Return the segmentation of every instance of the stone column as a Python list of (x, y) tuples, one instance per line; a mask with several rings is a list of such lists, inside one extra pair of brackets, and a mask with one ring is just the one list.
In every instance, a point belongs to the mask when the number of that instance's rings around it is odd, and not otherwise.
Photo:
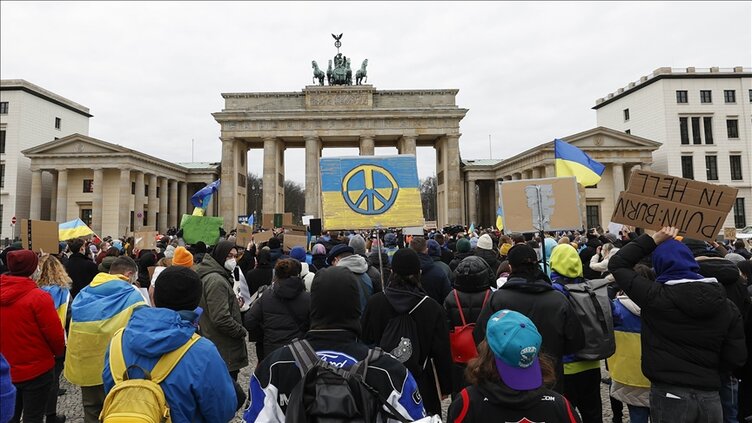
[(30, 205), (30, 219), (35, 220), (41, 220), (42, 190), (42, 170), (32, 170), (31, 186), (30, 197), (31, 200)]
[(477, 184), (475, 180), (468, 180), (467, 184), (467, 188), (468, 210), (468, 222), (462, 222), (470, 224), (473, 223), (477, 223), (477, 212), (476, 189)]
[(177, 227), (178, 222), (178, 218), (183, 216), (180, 216), (180, 211), (178, 207), (178, 181), (173, 179), (169, 180), (169, 220), (168, 225), (171, 227)]
[[(130, 213), (133, 209), (131, 206), (131, 176), (130, 169), (125, 168), (120, 170), (119, 187), (119, 196), (118, 219), (117, 233), (111, 235), (115, 236), (124, 235), (129, 232), (134, 230), (130, 226)], [(134, 224), (136, 219), (134, 215)]]
[(409, 154), (416, 155), (416, 136), (410, 135), (404, 135), (398, 144), (399, 154)]
[(161, 233), (165, 233), (167, 229), (168, 225), (168, 183), (167, 178), (161, 177), (159, 180), (159, 185), (160, 195), (158, 200), (159, 202), (159, 230)]
[[(135, 187), (134, 218), (134, 224), (133, 231), (141, 231), (143, 228), (144, 204), (145, 200), (145, 177), (143, 171), (135, 171)], [(142, 216), (139, 218), (139, 213)]]
[(625, 185), (623, 164), (619, 163), (612, 163), (613, 182), (614, 186), (612, 191), (617, 194), (625, 190)]
[(361, 135), (360, 140), (360, 149), (359, 154), (362, 156), (371, 156), (375, 154), (374, 136), (370, 135)]
[(178, 210), (179, 208), (178, 224), (182, 218), (182, 214), (190, 214), (189, 201), (187, 193), (187, 182), (181, 182), (179, 185), (179, 189)]
[(51, 189), (50, 212), (50, 221), (56, 221), (57, 201), (57, 196), (58, 176), (57, 172), (51, 172), (52, 176)]
[(93, 168), (93, 185), (92, 208), (92, 225), (91, 229), (100, 236), (103, 236), (102, 231), (103, 209), (104, 172), (102, 168)]
[[(460, 134), (451, 134), (446, 136), (447, 140), (445, 146), (447, 159), (445, 176), (447, 211), (447, 223), (452, 224), (461, 223), (460, 197), (462, 189), (460, 175), (460, 161), (459, 140)], [(414, 141), (414, 137), (412, 154), (415, 154)]]
[(67, 187), (68, 177), (68, 173), (67, 169), (58, 169), (57, 200), (57, 205), (56, 218), (58, 222), (63, 222), (68, 221), (67, 206), (68, 206)]
[(546, 175), (545, 177), (549, 178), (556, 177), (555, 165), (552, 163), (545, 165), (545, 171)]
[[(219, 192), (221, 198), (220, 203), (220, 214), (224, 219), (224, 224), (225, 228), (228, 232), (237, 216), (236, 207), (236, 194), (237, 190), (236, 183), (237, 165), (235, 159), (234, 139), (230, 138), (222, 138), (222, 144), (221, 173), (220, 177), (222, 181), (220, 185)], [(207, 208), (207, 215), (209, 211)]]
[(533, 171), (532, 169), (528, 169), (524, 171), (525, 180), (526, 179), (532, 179), (533, 177)]
[(264, 149), (263, 166), (263, 214), (272, 214), (276, 212), (277, 206), (277, 196), (278, 176), (277, 172), (278, 154), (278, 148), (276, 144), (276, 139), (272, 137), (268, 137), (263, 140)]
[(148, 210), (147, 225), (155, 231), (157, 227), (156, 215), (158, 211), (159, 207), (158, 200), (156, 196), (157, 186), (158, 182), (156, 174), (150, 174), (149, 177), (148, 200)]
[[(305, 168), (306, 172), (305, 189), (305, 214), (319, 217), (319, 198), (320, 190), (319, 165), (320, 143), (318, 138), (314, 136), (309, 136), (305, 138)], [(363, 155), (363, 144), (361, 139), (361, 155)], [(373, 144), (370, 145), (373, 149)]]

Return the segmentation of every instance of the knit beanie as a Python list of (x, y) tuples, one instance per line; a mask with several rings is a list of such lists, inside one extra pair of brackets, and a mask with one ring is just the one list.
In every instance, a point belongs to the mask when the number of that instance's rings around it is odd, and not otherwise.
[(324, 245), (319, 243), (318, 243), (314, 245), (313, 250), (313, 254), (317, 254), (321, 255), (322, 254), (326, 254), (326, 249)]
[(471, 249), (471, 245), (469, 241), (465, 238), (462, 238), (457, 241), (456, 245), (456, 249), (458, 253), (466, 253), (470, 251)]
[(509, 251), (512, 247), (512, 244), (506, 243), (504, 243), (500, 248), (500, 254), (503, 256), (507, 256)]
[(175, 249), (173, 255), (172, 262), (173, 266), (193, 267), (193, 261), (193, 255), (184, 247), (180, 246)]
[(493, 248), (493, 242), (489, 234), (483, 234), (478, 240), (477, 244), (477, 248), (485, 250), (492, 250)]
[(311, 285), (310, 304), (310, 329), (346, 329), (360, 335), (361, 329), (360, 319), (361, 315), (360, 304), (360, 290), (358, 277), (346, 267), (335, 267), (324, 268), (317, 271)]
[(229, 241), (220, 241), (214, 248), (211, 255), (213, 259), (222, 266), (223, 266), (225, 262), (230, 251), (235, 248), (235, 244)]
[(396, 246), (397, 244), (397, 235), (393, 233), (387, 233), (384, 237), (384, 242), (386, 246)]
[(202, 292), (202, 283), (197, 273), (187, 267), (179, 266), (171, 266), (162, 271), (157, 278), (154, 287), (154, 301), (156, 307), (161, 307), (170, 309), (175, 311), (188, 310), (192, 311), (198, 307)]
[(361, 235), (357, 234), (351, 238), (349, 242), (349, 246), (353, 248), (355, 254), (362, 255), (360, 256), (365, 256), (366, 252), (366, 245), (365, 241)]
[(5, 422), (10, 421), (14, 413), (14, 407), (16, 396), (16, 389), (12, 382), (10, 370), (10, 366), (2, 354), (0, 354), (0, 422)]
[(428, 251), (428, 255), (430, 256), (437, 257), (441, 257), (441, 247), (438, 243), (438, 242), (432, 239), (431, 239), (427, 241)]
[(300, 246), (294, 246), (290, 252), (290, 257), (297, 260), (302, 263), (306, 262), (306, 252), (304, 248)]
[(392, 262), (391, 264), (393, 272), (401, 276), (420, 275), (421, 266), (420, 259), (416, 252), (410, 248), (404, 248), (396, 251), (392, 258)]
[(31, 276), (38, 269), (38, 257), (32, 250), (18, 250), (10, 252), (7, 256), (7, 266), (11, 275), (27, 277)]

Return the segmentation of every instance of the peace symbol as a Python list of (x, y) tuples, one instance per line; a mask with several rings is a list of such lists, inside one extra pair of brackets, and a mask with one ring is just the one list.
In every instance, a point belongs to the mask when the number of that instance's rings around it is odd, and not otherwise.
[(391, 173), (382, 167), (374, 165), (364, 164), (356, 167), (349, 171), (342, 180), (342, 196), (349, 207), (358, 214), (373, 215), (382, 214), (390, 209), (396, 200), (399, 189), (398, 185)]

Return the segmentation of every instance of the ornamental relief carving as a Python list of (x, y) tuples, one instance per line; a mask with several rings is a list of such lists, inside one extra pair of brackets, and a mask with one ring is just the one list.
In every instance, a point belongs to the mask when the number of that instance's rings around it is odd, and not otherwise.
[(308, 107), (345, 106), (372, 106), (371, 94), (366, 92), (328, 92), (318, 93), (310, 92), (305, 94)]
[(282, 131), (308, 131), (320, 129), (335, 130), (352, 130), (367, 129), (371, 130), (408, 129), (438, 129), (443, 130), (451, 128), (458, 128), (459, 123), (457, 119), (439, 119), (435, 118), (425, 119), (414, 118), (394, 119), (365, 119), (333, 119), (311, 120), (265, 121), (223, 122), (222, 131), (271, 131), (275, 130)]

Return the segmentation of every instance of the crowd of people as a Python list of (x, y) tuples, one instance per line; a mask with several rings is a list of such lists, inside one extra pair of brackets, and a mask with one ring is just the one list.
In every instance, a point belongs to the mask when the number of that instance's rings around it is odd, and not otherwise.
[[(60, 376), (80, 387), (85, 423), (111, 420), (126, 413), (168, 413), (173, 422), (229, 422), (242, 407), (245, 422), (321, 421), (425, 421), (482, 422), (493, 421), (604, 422), (601, 389), (606, 383), (614, 422), (752, 422), (752, 366), (747, 359), (752, 333), (752, 265), (749, 245), (741, 240), (718, 243), (682, 238), (673, 227), (649, 235), (625, 226), (618, 234), (597, 229), (546, 234), (504, 234), (492, 229), (452, 227), (407, 236), (398, 230), (326, 232), (305, 245), (285, 249), (283, 229), (264, 243), (239, 245), (233, 231), (214, 245), (187, 245), (175, 232), (159, 237), (155, 249), (137, 249), (132, 238), (76, 239), (61, 243), (58, 253), (40, 255), (14, 244), (0, 253), (0, 422), (65, 422), (65, 416), (57, 412)], [(248, 387), (238, 385), (238, 373), (249, 365), (248, 344), (258, 359)], [(140, 395), (157, 395), (154, 402), (132, 400)], [(146, 410), (145, 403), (161, 405), (164, 410)]]

